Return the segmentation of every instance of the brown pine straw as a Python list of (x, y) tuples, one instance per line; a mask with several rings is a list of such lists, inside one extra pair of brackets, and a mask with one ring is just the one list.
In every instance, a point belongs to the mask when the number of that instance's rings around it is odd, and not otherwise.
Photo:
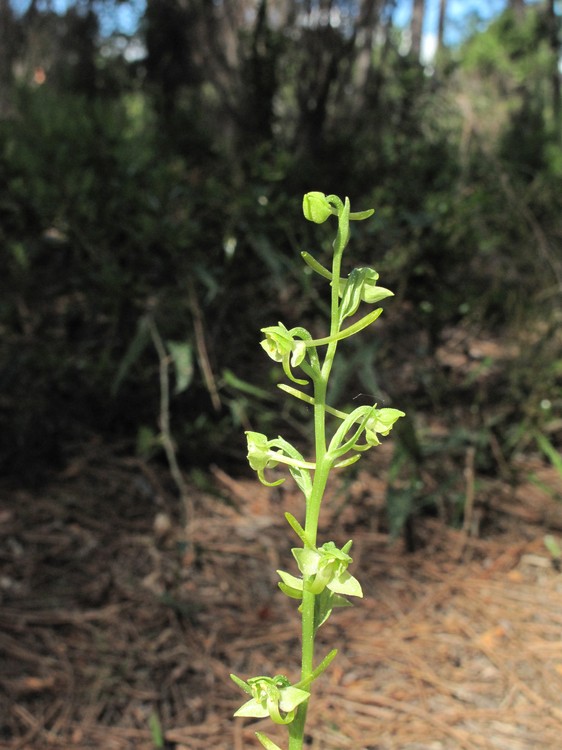
[[(253, 732), (264, 731), (285, 748), (285, 730), (264, 721), (233, 720), (232, 713), (245, 698), (227, 676), (232, 671), (243, 677), (281, 672), (296, 680), (299, 668), (299, 626), (295, 603), (276, 592), (276, 567), (293, 570), (291, 533), (282, 517), (284, 511), (302, 514), (301, 500), (289, 482), (273, 493), (250, 479), (240, 479), (216, 468), (213, 493), (190, 488), (195, 515), (187, 536), (193, 544), (186, 548), (175, 489), (164, 469), (113, 454), (94, 442), (85, 458), (36, 494), (2, 487), (0, 509), (0, 747), (9, 750), (88, 749), (153, 750), (149, 717), (158, 716), (169, 749), (184, 750), (247, 750), (260, 747)], [(311, 704), (308, 749), (327, 750), (556, 750), (562, 747), (562, 577), (552, 564), (542, 540), (546, 532), (562, 537), (562, 514), (554, 496), (561, 491), (560, 479), (541, 464), (534, 467), (546, 492), (530, 481), (513, 489), (477, 477), (471, 512), (480, 512), (480, 537), (466, 526), (458, 531), (433, 518), (418, 521), (419, 550), (407, 556), (400, 540), (391, 543), (385, 531), (383, 464), (389, 453), (383, 447), (379, 464), (370, 464), (350, 483), (334, 482), (322, 518), (322, 535), (341, 545), (353, 537), (354, 572), (362, 583), (366, 597), (353, 608), (338, 611), (319, 632), (318, 659), (336, 644), (339, 657), (316, 684)]]

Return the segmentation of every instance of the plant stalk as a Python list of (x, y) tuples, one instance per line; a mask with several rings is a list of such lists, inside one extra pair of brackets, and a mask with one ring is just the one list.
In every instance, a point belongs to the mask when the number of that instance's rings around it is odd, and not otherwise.
[[(306, 510), (305, 531), (312, 544), (316, 544), (320, 508), (333, 461), (327, 459), (326, 416), (327, 386), (338, 342), (334, 340), (329, 343), (320, 372), (313, 378), (314, 390), (314, 416), (316, 467), (311, 495)], [(302, 640), (301, 681), (305, 681), (310, 677), (314, 669), (315, 613), (315, 594), (307, 591), (305, 583), (301, 610)], [(335, 247), (332, 268), (332, 280), (330, 336), (335, 338), (339, 329), (339, 280), (343, 247)], [(296, 718), (289, 726), (289, 750), (302, 750), (303, 747), (308, 701), (299, 707)]]

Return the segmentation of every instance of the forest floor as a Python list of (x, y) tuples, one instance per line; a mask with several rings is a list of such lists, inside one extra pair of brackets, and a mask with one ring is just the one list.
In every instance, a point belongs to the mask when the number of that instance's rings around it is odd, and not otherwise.
[[(187, 531), (177, 524), (177, 501), (165, 469), (128, 456), (93, 440), (67, 468), (38, 491), (0, 486), (0, 747), (12, 750), (68, 749), (141, 750), (163, 747), (178, 750), (239, 750), (259, 747), (253, 731), (263, 730), (285, 747), (284, 729), (231, 717), (245, 697), (228, 678), (231, 671), (243, 677), (283, 672), (294, 678), (299, 672), (298, 620), (295, 603), (276, 590), (276, 568), (291, 569), (291, 534), (281, 511), (301, 515), (300, 499), (290, 481), (273, 492), (250, 479), (235, 478), (215, 467), (209, 489), (192, 488), (194, 516)], [(537, 458), (522, 464), (517, 485), (479, 479), (471, 512), (476, 522), (455, 530), (435, 517), (416, 521), (417, 551), (406, 553), (401, 539), (391, 542), (385, 529), (385, 473), (393, 445), (387, 440), (347, 483), (336, 481), (326, 501), (320, 525), (338, 545), (353, 537), (353, 568), (366, 594), (353, 608), (337, 610), (319, 632), (319, 658), (337, 644), (339, 656), (316, 685), (310, 706), (309, 748), (321, 750), (560, 750), (562, 731), (562, 575), (544, 546), (544, 534), (562, 535), (561, 477)]]

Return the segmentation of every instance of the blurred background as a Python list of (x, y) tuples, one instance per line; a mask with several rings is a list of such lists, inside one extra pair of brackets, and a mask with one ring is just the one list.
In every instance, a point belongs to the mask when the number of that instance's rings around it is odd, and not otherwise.
[[(334, 381), (333, 402), (391, 404), (409, 411), (395, 448), (398, 506), (439, 502), (426, 488), (416, 499), (421, 464), (432, 457), (454, 477), (463, 472), (469, 447), (477, 472), (510, 479), (517, 455), (536, 452), (556, 464), (562, 439), (562, 347), (561, 343), (562, 219), (561, 4), (553, 0), (155, 0), (124, 2), (109, 0), (0, 0), (0, 468), (4, 476), (35, 484), (69, 464), (93, 440), (102, 440), (120, 452), (163, 461), (162, 416), (167, 411), (180, 466), (201, 483), (211, 463), (234, 473), (245, 471), (245, 428), (276, 434), (286, 425), (296, 439), (306, 440), (307, 415), (273, 389), (279, 374), (258, 346), (260, 327), (282, 321), (288, 326), (303, 324), (321, 333), (326, 309), (326, 288), (304, 271), (299, 251), (307, 249), (321, 260), (329, 257), (332, 227), (307, 225), (301, 214), (302, 194), (312, 189), (350, 197), (354, 210), (375, 207), (375, 217), (354, 227), (346, 268), (372, 264), (395, 294), (372, 333), (349, 342)], [(450, 485), (443, 476), (437, 480), (453, 507), (450, 520), (460, 517)]]

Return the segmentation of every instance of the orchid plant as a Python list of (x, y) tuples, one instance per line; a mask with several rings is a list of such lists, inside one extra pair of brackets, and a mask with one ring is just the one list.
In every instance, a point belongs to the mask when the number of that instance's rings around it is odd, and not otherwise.
[[(275, 724), (287, 725), (289, 750), (302, 750), (307, 713), (312, 684), (326, 669), (338, 653), (333, 649), (315, 666), (315, 636), (335, 608), (350, 606), (349, 597), (363, 597), (360, 582), (349, 572), (351, 539), (340, 550), (332, 540), (319, 544), (317, 537), (320, 508), (331, 470), (354, 464), (368, 448), (380, 444), (380, 436), (386, 436), (404, 412), (393, 408), (378, 408), (377, 404), (360, 406), (348, 413), (328, 405), (327, 398), (329, 380), (338, 344), (376, 321), (383, 309), (378, 307), (346, 325), (345, 320), (355, 316), (362, 302), (372, 306), (393, 295), (391, 291), (378, 285), (379, 274), (372, 268), (354, 268), (345, 279), (341, 276), (342, 256), (349, 240), (350, 222), (368, 219), (375, 211), (351, 212), (349, 199), (312, 191), (304, 196), (303, 208), (305, 219), (319, 224), (335, 216), (338, 224), (334, 242), (331, 270), (323, 266), (310, 253), (302, 252), (303, 260), (311, 269), (329, 282), (331, 289), (331, 314), (329, 335), (316, 339), (303, 327), (288, 328), (282, 323), (262, 329), (264, 336), (261, 345), (272, 360), (281, 364), (286, 377), (292, 384), (279, 384), (281, 390), (313, 407), (315, 457), (309, 461), (291, 444), (282, 437), (270, 439), (258, 432), (247, 431), (248, 460), (261, 482), (268, 486), (276, 486), (285, 481), (283, 477), (273, 479), (269, 472), (277, 466), (285, 465), (303, 494), (305, 501), (304, 526), (289, 512), (284, 517), (302, 545), (291, 549), (300, 575), (279, 571), (279, 587), (284, 594), (300, 602), (302, 655), (300, 679), (293, 684), (283, 675), (254, 677), (244, 681), (235, 675), (230, 677), (250, 697), (234, 715), (238, 717), (270, 718)], [(268, 737), (259, 731), (256, 735), (266, 750), (282, 750)]]

